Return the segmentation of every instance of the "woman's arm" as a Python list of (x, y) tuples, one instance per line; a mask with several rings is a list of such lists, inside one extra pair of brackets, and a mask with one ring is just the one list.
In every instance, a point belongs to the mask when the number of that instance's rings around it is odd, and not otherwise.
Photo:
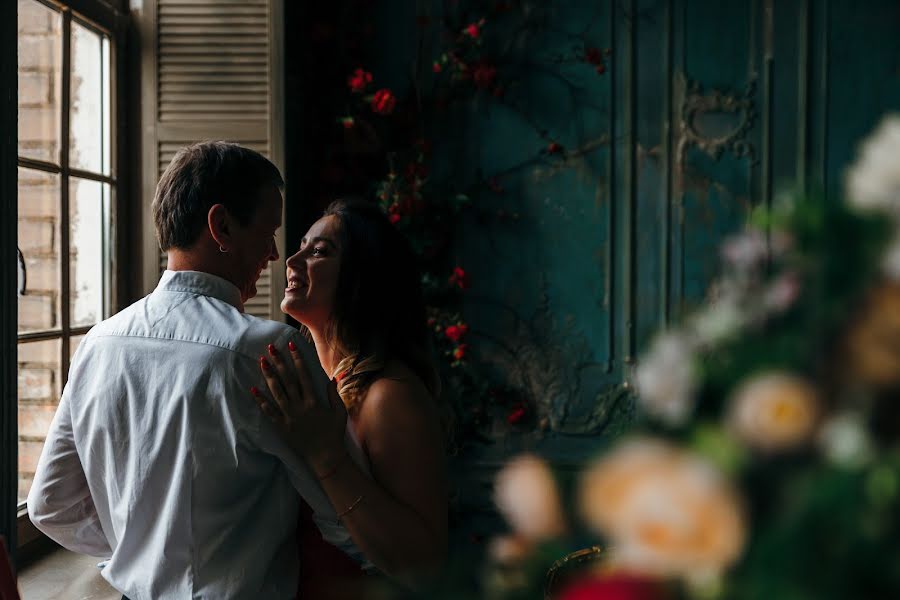
[(383, 572), (409, 585), (439, 570), (445, 560), (447, 545), (447, 498), (442, 436), (433, 403), (423, 385), (413, 378), (403, 380), (382, 378), (372, 383), (362, 401), (355, 424), (372, 468), (371, 478), (347, 457), (343, 436), (347, 416), (342, 402), (333, 387), (328, 407), (318, 403), (305, 390), (312, 389), (302, 359), (294, 347), (290, 353), (300, 379), (284, 365), (279, 352), (270, 353), (272, 366), (265, 360), (261, 361), (264, 376), (275, 400), (274, 404), (254, 392), (263, 411), (273, 420), (288, 442), (315, 472), (341, 520), (362, 552)]
[(381, 570), (399, 580), (412, 585), (418, 577), (438, 572), (446, 559), (447, 541), (447, 490), (441, 430), (430, 398), (421, 383), (383, 378), (374, 382), (367, 391), (357, 418), (357, 429), (372, 468), (371, 479), (352, 462), (341, 455), (340, 449), (309, 456), (310, 465), (322, 479), (321, 483), (338, 514), (350, 510), (341, 519), (359, 548)]

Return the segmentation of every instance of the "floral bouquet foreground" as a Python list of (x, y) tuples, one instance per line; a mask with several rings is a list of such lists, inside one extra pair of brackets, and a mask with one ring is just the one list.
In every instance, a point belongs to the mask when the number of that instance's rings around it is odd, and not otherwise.
[[(889, 117), (862, 146), (859, 158), (847, 173), (847, 201), (798, 193), (754, 214), (746, 230), (722, 245), (724, 275), (712, 286), (708, 301), (679, 324), (659, 334), (633, 372), (641, 418), (633, 434), (619, 440), (581, 474), (574, 491), (578, 525), (570, 528), (551, 470), (536, 456), (519, 457), (501, 471), (496, 486), (496, 501), (514, 532), (490, 543), (489, 596), (501, 598), (555, 598), (562, 600), (647, 600), (661, 598), (797, 599), (900, 598), (900, 117)], [(565, 560), (550, 568), (550, 561), (586, 544), (598, 546), (560, 586), (550, 577)]]

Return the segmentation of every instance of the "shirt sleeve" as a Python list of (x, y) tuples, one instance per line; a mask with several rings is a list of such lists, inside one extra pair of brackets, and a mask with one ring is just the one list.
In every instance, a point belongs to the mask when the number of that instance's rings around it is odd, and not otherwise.
[(101, 525), (75, 445), (68, 395), (64, 392), (48, 433), (37, 467), (36, 472), (27, 500), (27, 508), (30, 520), (39, 530), (67, 549), (92, 556), (108, 558), (112, 552)]

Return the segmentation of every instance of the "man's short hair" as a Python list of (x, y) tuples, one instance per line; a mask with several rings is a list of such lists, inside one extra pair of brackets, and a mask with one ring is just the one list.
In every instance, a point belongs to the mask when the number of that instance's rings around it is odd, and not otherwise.
[(243, 225), (249, 225), (255, 213), (260, 190), (269, 184), (282, 189), (284, 181), (276, 166), (256, 151), (223, 141), (208, 141), (189, 145), (178, 151), (159, 180), (152, 206), (152, 213), (160, 248), (164, 251), (173, 248), (188, 249), (195, 243), (206, 225), (209, 209), (216, 204), (221, 204)]

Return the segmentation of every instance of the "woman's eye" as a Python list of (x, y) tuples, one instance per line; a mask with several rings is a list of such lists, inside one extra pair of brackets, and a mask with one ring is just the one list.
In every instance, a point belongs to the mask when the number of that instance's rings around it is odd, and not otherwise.
[(315, 256), (323, 256), (327, 253), (324, 247), (314, 247), (312, 251), (312, 255)]

